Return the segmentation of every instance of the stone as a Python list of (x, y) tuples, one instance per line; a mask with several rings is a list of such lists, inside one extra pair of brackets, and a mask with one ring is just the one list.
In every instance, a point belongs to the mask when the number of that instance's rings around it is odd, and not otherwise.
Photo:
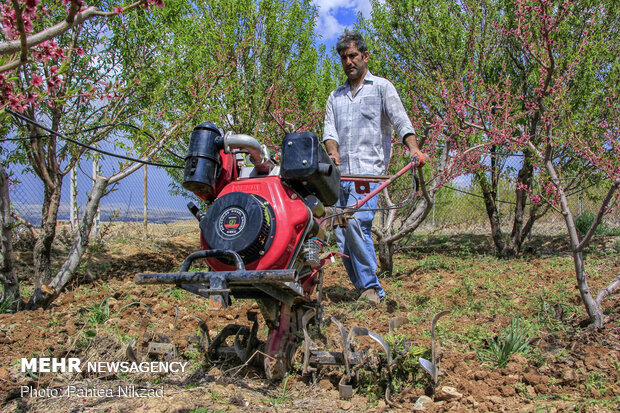
[(478, 407), (480, 403), (478, 403), (474, 397), (475, 396), (469, 395), (465, 400), (466, 404), (472, 405), (475, 409), (476, 408)]
[(339, 408), (346, 411), (346, 410), (350, 410), (352, 407), (352, 403), (349, 401), (340, 400), (338, 403)]
[(576, 375), (574, 370), (570, 369), (565, 369), (563, 372), (562, 376), (562, 380), (565, 382), (569, 383), (574, 381), (576, 379)]
[(463, 394), (457, 391), (454, 387), (444, 386), (436, 393), (435, 399), (436, 397), (436, 400), (442, 400), (449, 401), (458, 400), (462, 398)]
[(433, 405), (433, 401), (430, 397), (426, 396), (423, 395), (418, 398), (414, 405), (412, 409), (414, 411), (425, 411), (430, 407)]
[(537, 396), (537, 394), (533, 386), (529, 385), (526, 388), (527, 395), (533, 398)]

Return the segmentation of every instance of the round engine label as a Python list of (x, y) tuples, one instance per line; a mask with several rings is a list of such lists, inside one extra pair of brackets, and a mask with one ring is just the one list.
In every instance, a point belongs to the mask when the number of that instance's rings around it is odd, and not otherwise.
[(237, 207), (231, 207), (226, 209), (222, 212), (218, 221), (218, 230), (223, 237), (230, 238), (234, 238), (240, 235), (245, 227), (247, 220), (246, 212), (242, 209)]

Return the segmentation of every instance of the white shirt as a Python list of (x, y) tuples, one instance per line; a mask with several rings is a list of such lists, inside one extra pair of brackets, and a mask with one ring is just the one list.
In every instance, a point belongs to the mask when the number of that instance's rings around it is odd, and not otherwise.
[(392, 126), (402, 142), (405, 135), (414, 133), (414, 129), (395, 88), (389, 80), (367, 73), (360, 87), (353, 96), (348, 81), (333, 91), (327, 99), (323, 141), (332, 139), (338, 142), (340, 158), (340, 171), (344, 174), (371, 174), (376, 175), (385, 173), (391, 154)]

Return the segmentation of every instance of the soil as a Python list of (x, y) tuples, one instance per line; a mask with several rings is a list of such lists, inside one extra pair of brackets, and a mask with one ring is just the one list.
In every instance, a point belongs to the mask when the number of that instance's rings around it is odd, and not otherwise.
[[(258, 309), (253, 300), (237, 300), (228, 309), (210, 310), (203, 298), (168, 287), (136, 285), (132, 277), (140, 271), (161, 272), (175, 271), (185, 256), (198, 247), (197, 233), (173, 235), (157, 245), (135, 242), (91, 253), (81, 278), (46, 310), (28, 311), (0, 315), (0, 410), (53, 412), (102, 411), (117, 412), (302, 411), (324, 412), (441, 411), (614, 411), (620, 399), (620, 320), (618, 295), (610, 297), (606, 305), (606, 327), (602, 332), (582, 325), (583, 317), (574, 315), (563, 322), (563, 330), (531, 338), (536, 357), (513, 354), (504, 368), (492, 367), (482, 362), (475, 348), (457, 340), (437, 337), (440, 373), (438, 385), (433, 386), (430, 377), (420, 369), (411, 373), (391, 396), (389, 405), (382, 396), (381, 377), (377, 372), (375, 385), (361, 379), (351, 399), (340, 399), (338, 383), (344, 371), (342, 367), (324, 368), (312, 377), (303, 376), (299, 367), (302, 356), (298, 350), (295, 367), (284, 380), (271, 383), (255, 365), (237, 366), (224, 363), (206, 363), (201, 352), (200, 329), (196, 316), (205, 321), (211, 336), (230, 323), (249, 324), (246, 312)], [(412, 315), (400, 296), (390, 297), (376, 309), (363, 303), (355, 304), (356, 295), (347, 279), (341, 262), (326, 266), (324, 278), (327, 345), (338, 350), (338, 329), (329, 319), (335, 317), (348, 328), (357, 324), (385, 336), (392, 317)], [(183, 373), (22, 373), (19, 366), (21, 357), (77, 357), (84, 364), (90, 361), (128, 361), (127, 345), (133, 337), (132, 350), (144, 359), (148, 342), (170, 342), (170, 354), (151, 356), (150, 361), (164, 360), (190, 363)], [(446, 307), (463, 305), (464, 296), (449, 295), (449, 286), (461, 282), (459, 273), (449, 268), (422, 268), (402, 252), (397, 257), (399, 272), (381, 281), (385, 288), (412, 292), (425, 291), (429, 276), (440, 277), (442, 284), (428, 292), (430, 301), (447, 299)], [(433, 313), (417, 315), (425, 322), (400, 326), (397, 331), (430, 359), (430, 321)], [(151, 389), (150, 397), (114, 397), (77, 394), (71, 397), (48, 397), (40, 392), (65, 392), (70, 386), (81, 391), (126, 388)], [(458, 319), (458, 329), (480, 325), (498, 332), (510, 319), (501, 315), (462, 316), (451, 314), (439, 321), (438, 326), (451, 318)], [(565, 268), (545, 268), (544, 273), (537, 273), (546, 257), (534, 256), (522, 263), (542, 282), (552, 283), (571, 275)], [(109, 305), (109, 318), (99, 326), (88, 322), (89, 307), (98, 306), (104, 310)], [(477, 298), (483, 302), (493, 290), (482, 290)], [(551, 243), (547, 246), (561, 252), (561, 248)], [(266, 329), (262, 326), (259, 338), (264, 338)], [(617, 266), (606, 271), (619, 271)], [(39, 391), (37, 395), (24, 389)]]

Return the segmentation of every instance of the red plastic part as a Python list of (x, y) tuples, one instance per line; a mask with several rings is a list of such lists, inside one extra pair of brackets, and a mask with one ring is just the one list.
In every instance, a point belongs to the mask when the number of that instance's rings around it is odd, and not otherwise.
[[(276, 229), (273, 241), (264, 255), (252, 263), (244, 263), (247, 270), (287, 269), (296, 246), (300, 243), (309, 219), (309, 212), (300, 196), (294, 191), (282, 184), (280, 177), (271, 176), (267, 177), (237, 180), (229, 184), (219, 193), (217, 197), (234, 192), (242, 192), (259, 195), (270, 204), (274, 212)], [(223, 264), (216, 259), (211, 258), (206, 260), (213, 271), (231, 271), (234, 267)], [(201, 233), (201, 245), (204, 250), (209, 248)]]

